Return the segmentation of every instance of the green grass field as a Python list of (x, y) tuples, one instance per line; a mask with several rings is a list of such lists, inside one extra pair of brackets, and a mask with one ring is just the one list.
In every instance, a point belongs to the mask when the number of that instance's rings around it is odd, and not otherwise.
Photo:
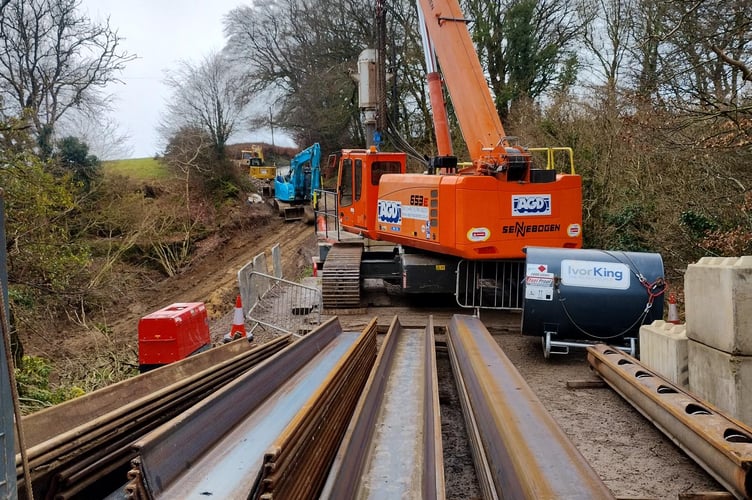
[(157, 180), (167, 178), (169, 175), (167, 168), (159, 161), (153, 158), (136, 158), (138, 159), (115, 160), (103, 162), (103, 169), (105, 174), (119, 174), (137, 180)]

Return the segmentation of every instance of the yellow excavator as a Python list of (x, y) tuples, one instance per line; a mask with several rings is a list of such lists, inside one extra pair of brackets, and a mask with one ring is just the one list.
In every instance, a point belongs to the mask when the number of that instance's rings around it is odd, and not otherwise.
[(249, 173), (250, 177), (264, 182), (262, 189), (262, 196), (272, 196), (274, 187), (273, 182), (276, 176), (276, 166), (266, 164), (261, 145), (250, 145), (249, 149), (241, 150), (240, 157), (240, 164), (249, 167)]

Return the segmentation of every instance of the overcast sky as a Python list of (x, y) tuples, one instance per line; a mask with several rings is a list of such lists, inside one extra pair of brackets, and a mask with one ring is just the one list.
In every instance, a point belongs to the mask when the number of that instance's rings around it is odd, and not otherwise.
[[(166, 69), (175, 69), (178, 61), (185, 59), (197, 61), (212, 51), (219, 51), (224, 45), (222, 22), (224, 15), (237, 6), (250, 3), (242, 0), (82, 0), (82, 6), (93, 20), (105, 20), (109, 15), (111, 25), (125, 39), (122, 45), (128, 53), (137, 55), (138, 59), (129, 63), (119, 78), (125, 83), (109, 86), (107, 90), (116, 96), (115, 108), (113, 116), (120, 125), (121, 130), (130, 136), (130, 156), (135, 158), (152, 156), (164, 149), (156, 129), (169, 91), (163, 83)], [(269, 131), (247, 132), (231, 139), (230, 143), (243, 140), (270, 142)], [(275, 144), (292, 145), (288, 139), (281, 137), (275, 129)]]

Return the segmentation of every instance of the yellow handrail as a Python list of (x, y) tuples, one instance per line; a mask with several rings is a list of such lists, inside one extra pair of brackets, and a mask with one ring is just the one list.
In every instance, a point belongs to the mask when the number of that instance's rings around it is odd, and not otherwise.
[(567, 153), (569, 158), (570, 174), (575, 174), (575, 170), (573, 156), (573, 152), (572, 148), (568, 147), (541, 147), (539, 148), (528, 148), (528, 151), (533, 152), (545, 152), (547, 164), (546, 165), (546, 169), (555, 169), (555, 153), (559, 151), (563, 151)]

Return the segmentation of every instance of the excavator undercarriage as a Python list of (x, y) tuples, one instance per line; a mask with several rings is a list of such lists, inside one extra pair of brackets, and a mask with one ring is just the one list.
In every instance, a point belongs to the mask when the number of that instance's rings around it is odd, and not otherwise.
[(518, 310), (522, 309), (525, 260), (505, 260), (471, 261), (449, 256), (418, 252), (398, 246), (386, 247), (366, 248), (363, 241), (333, 243), (326, 254), (322, 270), (322, 294), (324, 310), (334, 310), (360, 308), (367, 305), (362, 298), (362, 284), (381, 280), (385, 292), (392, 295), (396, 294), (408, 297), (453, 297), (457, 305), (467, 308)]

